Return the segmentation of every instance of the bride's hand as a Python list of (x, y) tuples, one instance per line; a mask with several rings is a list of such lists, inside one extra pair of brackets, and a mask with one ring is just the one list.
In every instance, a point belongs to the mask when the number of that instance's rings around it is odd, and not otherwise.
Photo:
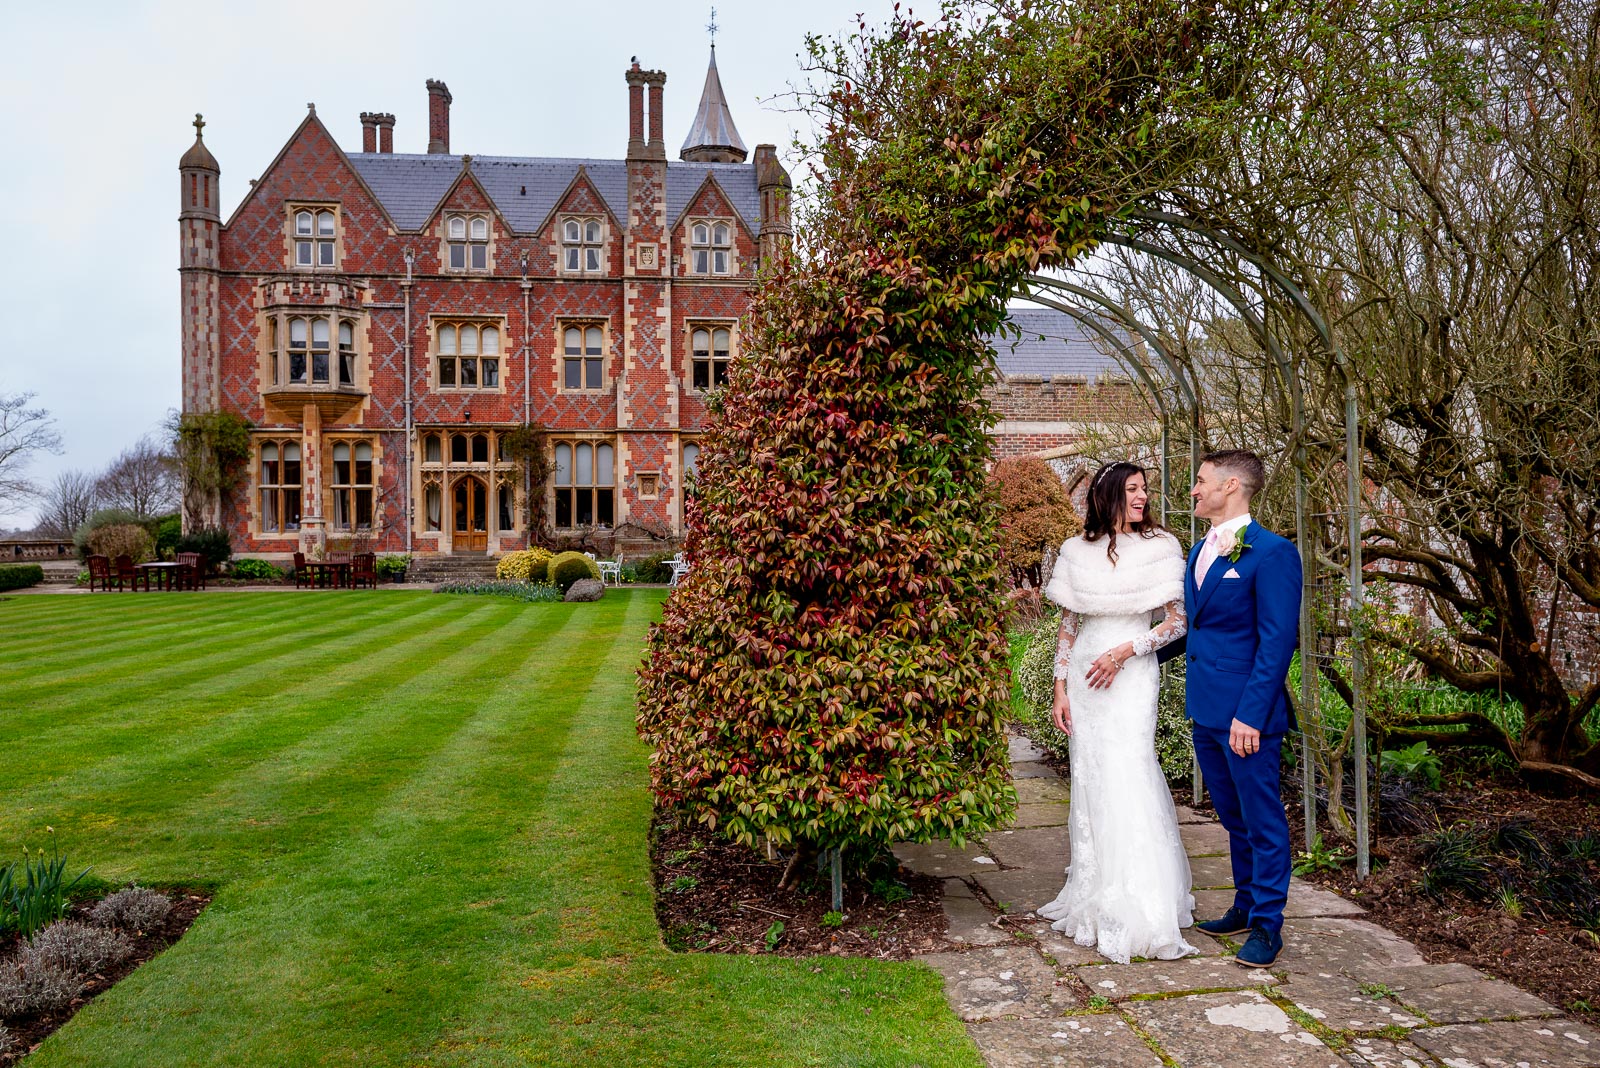
[(1054, 702), (1052, 710), (1052, 719), (1055, 725), (1062, 733), (1070, 736), (1072, 732), (1072, 718), (1068, 698), (1058, 690)]
[(1125, 643), (1104, 653), (1092, 663), (1086, 675), (1086, 680), (1089, 686), (1097, 689), (1110, 687), (1119, 673), (1124, 661), (1132, 655), (1133, 649), (1131, 643)]

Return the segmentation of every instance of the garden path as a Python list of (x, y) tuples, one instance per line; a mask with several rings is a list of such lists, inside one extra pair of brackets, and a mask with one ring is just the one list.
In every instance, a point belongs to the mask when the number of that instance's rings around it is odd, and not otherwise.
[[(1269, 970), (1249, 969), (1230, 959), (1238, 944), (1187, 931), (1202, 956), (1181, 960), (1111, 964), (1038, 921), (996, 925), (1001, 911), (1020, 920), (1060, 892), (1069, 850), (1067, 821), (1069, 786), (1026, 738), (1013, 737), (1010, 750), (1020, 803), (1014, 826), (958, 849), (948, 842), (898, 848), (896, 853), (907, 867), (943, 878), (950, 940), (967, 948), (920, 958), (944, 976), (947, 996), (989, 1065), (999, 1068), (1078, 1066), (1085, 1068), (1259, 1068), (1600, 1068), (1600, 1034), (1526, 992), (1461, 964), (1429, 964), (1412, 944), (1362, 917), (1360, 906), (1297, 879), (1291, 880), (1282, 954)], [(1216, 821), (1179, 806), (1180, 830), (1190, 855), (1200, 916), (1218, 916), (1233, 899), (1225, 833)]]

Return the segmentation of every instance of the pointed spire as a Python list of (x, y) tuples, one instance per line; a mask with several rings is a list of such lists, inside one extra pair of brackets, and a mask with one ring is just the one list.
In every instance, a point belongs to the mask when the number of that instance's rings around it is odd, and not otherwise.
[(715, 46), (713, 42), (703, 93), (695, 118), (680, 153), (680, 159), (693, 162), (743, 163), (748, 153), (738, 133), (721, 85), (716, 62)]

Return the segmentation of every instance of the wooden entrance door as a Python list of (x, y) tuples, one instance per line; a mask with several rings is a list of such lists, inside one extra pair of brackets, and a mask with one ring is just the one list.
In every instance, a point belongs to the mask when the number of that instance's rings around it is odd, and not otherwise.
[(458, 551), (487, 551), (487, 491), (483, 482), (473, 476), (460, 478), (455, 484), (453, 491), (453, 550)]

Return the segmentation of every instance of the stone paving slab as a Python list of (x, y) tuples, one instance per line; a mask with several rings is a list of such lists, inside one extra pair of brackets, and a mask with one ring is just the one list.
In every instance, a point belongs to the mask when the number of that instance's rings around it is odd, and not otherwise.
[[(1284, 913), (1286, 919), (1300, 919), (1318, 917), (1351, 917), (1364, 915), (1366, 909), (1336, 894), (1313, 887), (1297, 886), (1291, 883)], [(1195, 916), (1199, 921), (1220, 917), (1233, 903), (1235, 892), (1231, 887), (1223, 889), (1198, 889), (1193, 891), (1196, 902)]]
[(1376, 1031), (1393, 1026), (1411, 1028), (1425, 1025), (1427, 1021), (1412, 1014), (1380, 993), (1369, 992), (1375, 989), (1369, 984), (1365, 993), (1362, 982), (1344, 975), (1310, 975), (1294, 974), (1283, 988), (1283, 994), (1313, 1018), (1335, 1030), (1356, 1031)]
[(977, 949), (969, 952), (933, 954), (917, 958), (943, 975), (948, 999), (961, 1019), (968, 1022), (1012, 1016), (1026, 1018), (1054, 1017), (1078, 1007), (1075, 998), (1037, 950), (1029, 946), (1015, 944), (1009, 946)]
[(1600, 1063), (1600, 1033), (1570, 1020), (1555, 1020), (1456, 1025), (1414, 1031), (1409, 1037), (1411, 1041), (1452, 1068), (1593, 1068)]
[(952, 941), (975, 946), (993, 946), (1013, 941), (1008, 933), (994, 926), (995, 915), (986, 905), (969, 896), (946, 896), (942, 902), (947, 924), (947, 937)]
[(1025, 761), (1012, 764), (1011, 772), (1014, 779), (1043, 778), (1055, 779), (1059, 780), (1060, 776), (1055, 769), (1044, 763), (1036, 761)]
[(1020, 804), (1051, 802), (1064, 802), (1070, 800), (1070, 788), (1068, 783), (1058, 778), (1038, 777), (1018, 780), (1014, 784)]
[(1366, 972), (1372, 968), (1404, 968), (1425, 963), (1419, 951), (1410, 943), (1376, 924), (1357, 919), (1334, 917), (1287, 920), (1283, 929), (1284, 947), (1274, 967), (1285, 971), (1327, 975), (1348, 971)]
[(1020, 829), (1028, 828), (1066, 826), (1070, 816), (1070, 804), (1065, 801), (1030, 802), (1019, 803), (1012, 827)]
[(1393, 991), (1397, 1000), (1425, 1015), (1435, 1023), (1448, 1024), (1557, 1015), (1559, 1010), (1545, 1001), (1510, 984), (1489, 977), (1465, 964), (1454, 963), (1383, 970), (1373, 969), (1358, 973), (1370, 983), (1381, 983)]
[(1371, 1038), (1356, 1038), (1344, 1053), (1345, 1059), (1356, 1068), (1433, 1068), (1434, 1062), (1417, 1047), (1408, 1042)]
[(1182, 824), (1214, 822), (1211, 817), (1201, 815), (1192, 808), (1186, 805), (1176, 805), (1175, 809), (1178, 823)]
[(1103, 963), (1104, 959), (1094, 947), (1079, 946), (1070, 936), (1054, 930), (1048, 922), (1042, 920), (1028, 929), (1041, 949), (1060, 966), (1067, 967), (1083, 964)]
[(1226, 855), (1193, 857), (1190, 860), (1192, 886), (1197, 889), (1218, 888), (1228, 888), (1234, 885), (1230, 858)]
[(1125, 1007), (1150, 1036), (1183, 1068), (1262, 1068), (1279, 1065), (1288, 1068), (1349, 1068), (1348, 1064), (1261, 994), (1249, 990), (1154, 1000), (1129, 1002)]
[(1269, 971), (1244, 967), (1227, 958), (1190, 957), (1171, 961), (1143, 961), (1127, 964), (1104, 964), (1079, 967), (1075, 972), (1092, 993), (1113, 1000), (1122, 1000), (1136, 995), (1167, 994), (1195, 991), (1240, 990), (1274, 985), (1278, 979)]
[(1008, 738), (1009, 758), (1012, 763), (1023, 762), (1036, 762), (1044, 760), (1048, 755), (1046, 751), (1036, 745), (1029, 739), (1021, 735), (1013, 734)]
[(894, 846), (893, 852), (902, 865), (912, 871), (942, 878), (971, 875), (979, 872), (997, 870), (998, 864), (981, 844), (969, 841), (965, 849), (958, 849), (949, 841), (915, 844), (905, 843)]
[(1159, 1068), (1162, 1062), (1123, 1020), (1111, 1013), (1050, 1020), (1000, 1020), (968, 1025), (968, 1030), (989, 1065), (995, 1068), (1086, 1068)]
[(1003, 872), (990, 871), (978, 874), (975, 879), (993, 901), (1005, 904), (1009, 913), (1018, 916), (1029, 915), (1058, 896), (1066, 881), (1065, 873), (1059, 870), (1017, 869)]
[(990, 854), (1008, 868), (1034, 868), (1045, 870), (1064, 871), (1070, 860), (1070, 832), (1065, 825), (999, 831), (985, 836), (984, 843)]
[(1186, 850), (1191, 857), (1215, 854), (1227, 854), (1230, 848), (1229, 835), (1220, 824), (1212, 822), (1179, 824), (1180, 836)]

